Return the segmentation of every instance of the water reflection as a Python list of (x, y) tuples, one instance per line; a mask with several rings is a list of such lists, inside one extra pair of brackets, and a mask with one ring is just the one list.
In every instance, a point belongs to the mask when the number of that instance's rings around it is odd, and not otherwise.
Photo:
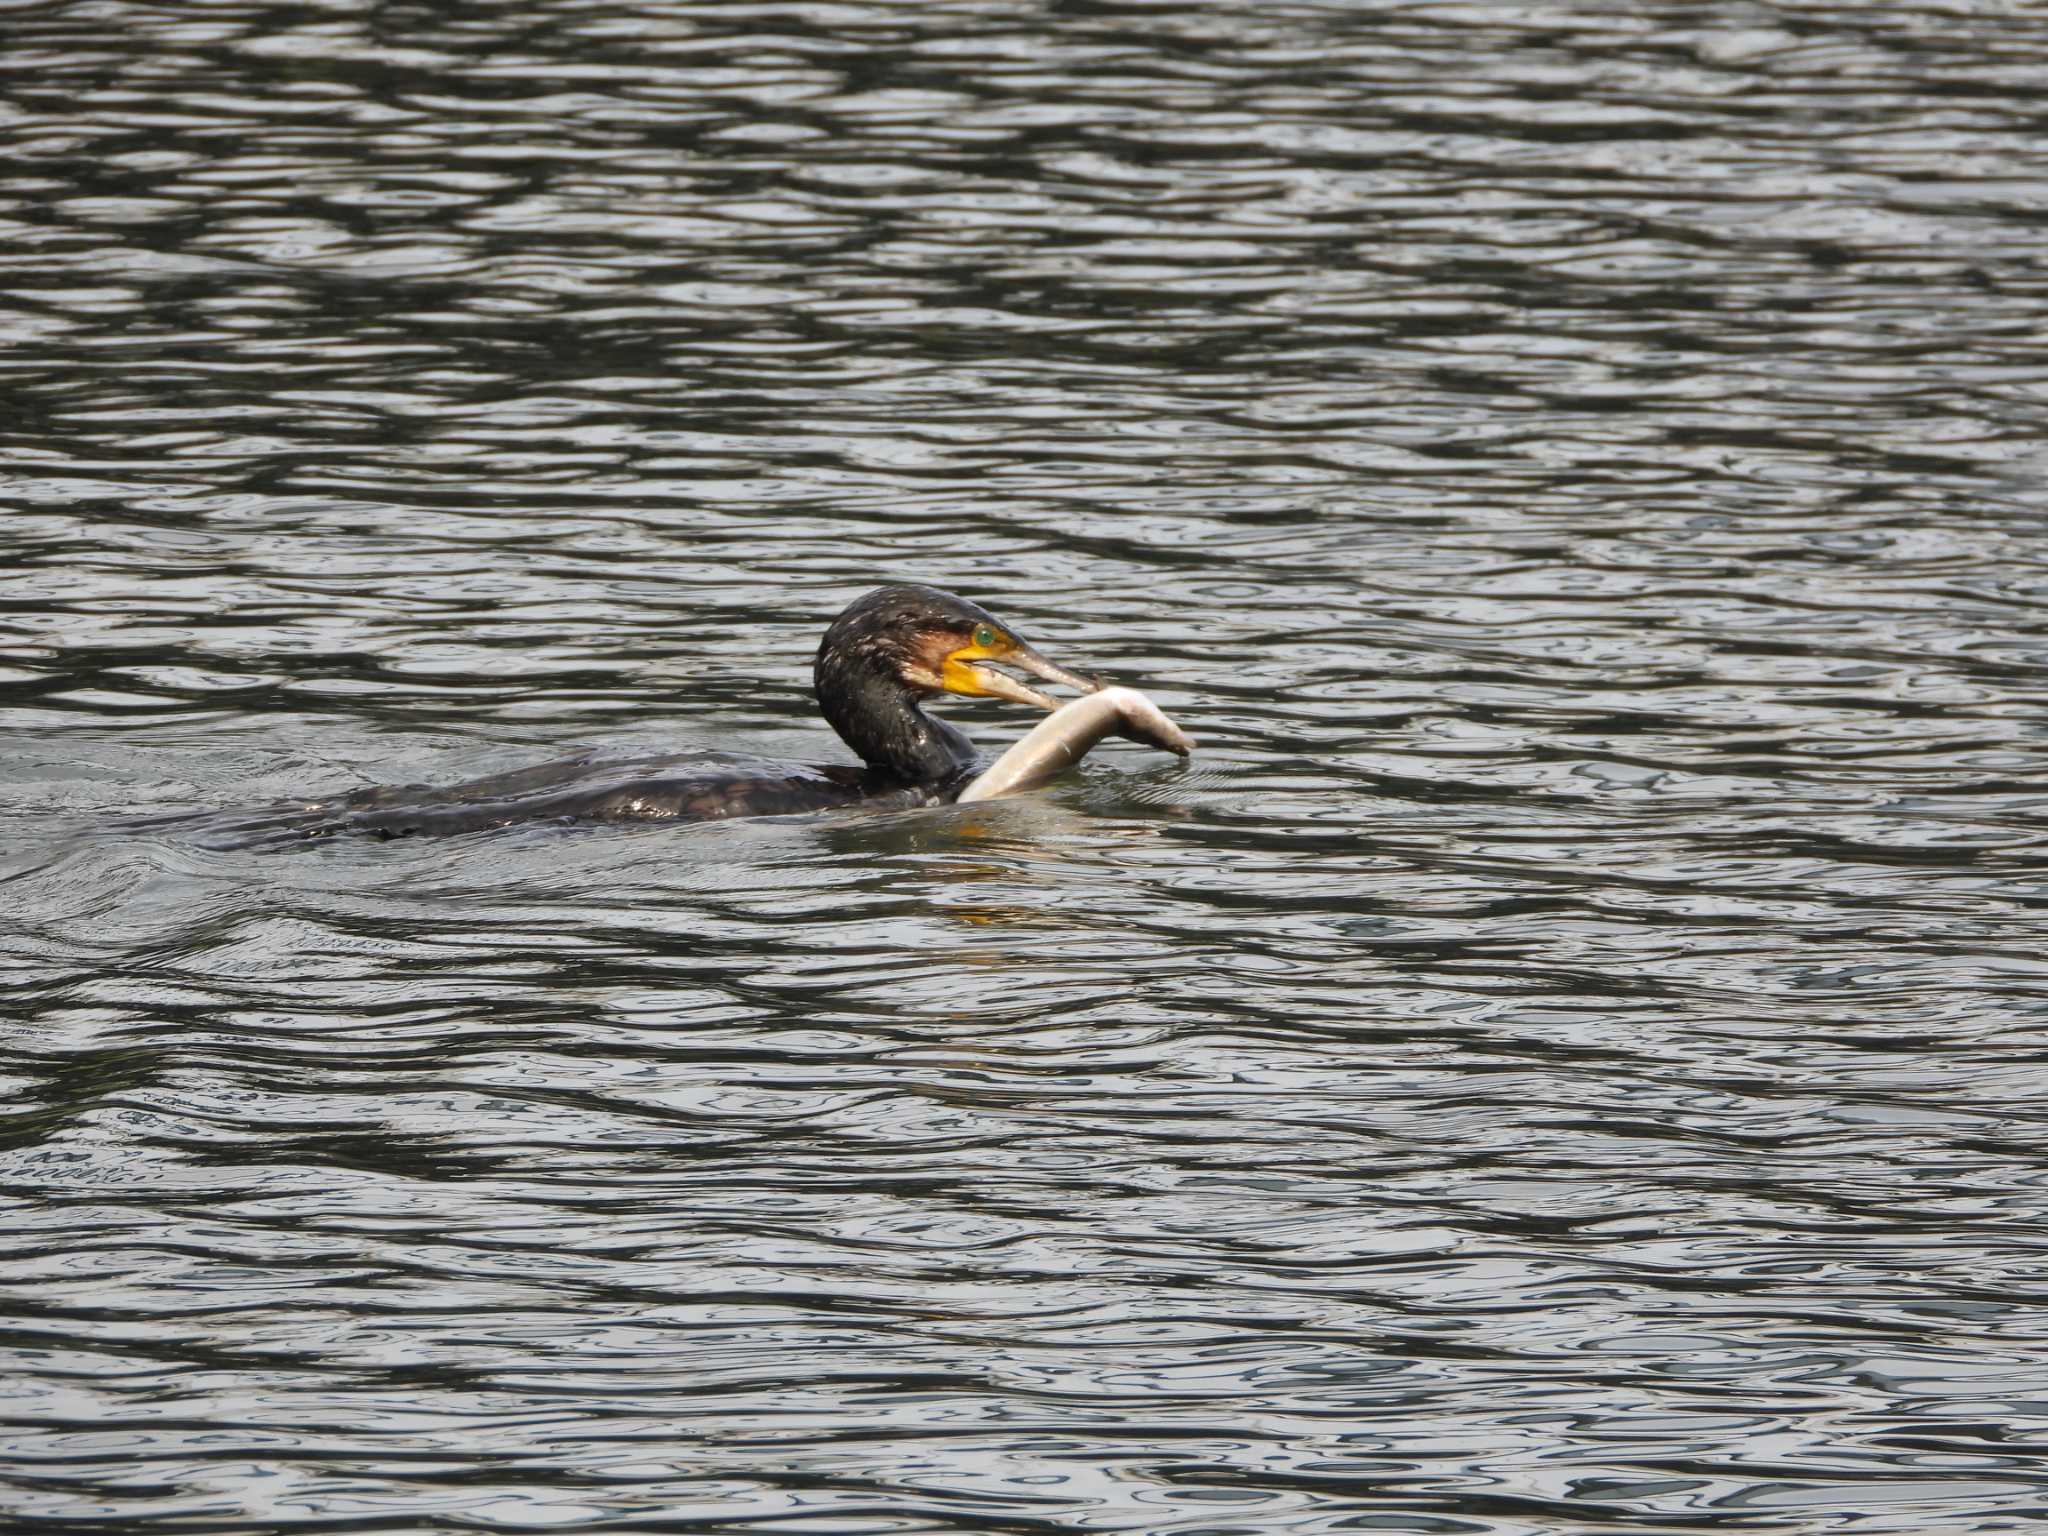
[[(0, 1122), (8, 1411), (0, 1509), (89, 1531), (613, 1527), (1126, 1531), (1996, 1530), (2040, 1512), (2042, 731), (2039, 19), (1918, 9), (1069, 4), (147, 6), (17, 5), (1, 20), (0, 321), (8, 375), (0, 571)], [(1112, 753), (1042, 797), (923, 814), (246, 853), (107, 829), (110, 818), (500, 771), (583, 746), (837, 757), (805, 691), (818, 624), (881, 578), (930, 580), (1150, 691), (1204, 743), (1191, 773)], [(1012, 717), (955, 711), (989, 744)]]

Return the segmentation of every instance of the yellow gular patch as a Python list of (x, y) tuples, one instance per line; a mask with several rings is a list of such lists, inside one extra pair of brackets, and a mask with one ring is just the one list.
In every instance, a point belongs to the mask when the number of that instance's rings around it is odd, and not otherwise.
[(1003, 632), (988, 625), (981, 625), (971, 632), (966, 643), (945, 654), (939, 673), (942, 684), (949, 692), (971, 696), (984, 696), (988, 693), (965, 663), (975, 660), (1002, 658), (1016, 649), (1015, 641)]

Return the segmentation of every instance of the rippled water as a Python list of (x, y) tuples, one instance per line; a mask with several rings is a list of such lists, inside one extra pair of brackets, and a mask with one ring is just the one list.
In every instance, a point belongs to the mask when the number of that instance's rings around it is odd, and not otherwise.
[[(1170, 3), (7, 3), (0, 6), (0, 1297), (0, 1511), (21, 1531), (1248, 1532), (2015, 1531), (2048, 1513), (2048, 536), (2047, 18), (2012, 6)], [(1122, 747), (1030, 798), (918, 813), (233, 853), (115, 818), (509, 769), (578, 746), (843, 757), (807, 698), (809, 655), (827, 618), (882, 578), (927, 580), (980, 599), (1059, 657), (1147, 687), (1203, 744), (1191, 767)], [(951, 712), (993, 746), (1028, 723), (1004, 705)]]

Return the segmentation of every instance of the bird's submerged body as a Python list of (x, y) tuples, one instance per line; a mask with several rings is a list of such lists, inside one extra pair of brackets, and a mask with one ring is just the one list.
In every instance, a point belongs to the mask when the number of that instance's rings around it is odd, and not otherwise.
[(711, 821), (745, 817), (810, 814), (850, 808), (903, 809), (946, 803), (958, 786), (920, 784), (860, 765), (811, 765), (701, 753), (621, 760), (586, 754), (452, 785), (375, 786), (317, 800), (290, 802), (254, 814), (225, 829), (238, 842), (300, 841), (352, 833), (376, 837), (443, 836), (517, 826)]
[[(934, 588), (896, 585), (877, 589), (848, 607), (825, 633), (813, 673), (821, 712), (862, 763), (806, 765), (703, 753), (619, 760), (589, 753), (448, 786), (380, 786), (276, 805), (241, 817), (212, 818), (213, 828), (238, 845), (263, 845), (355, 834), (385, 838), (448, 835), (521, 825), (686, 822), (814, 813), (848, 808), (907, 809), (1014, 792), (1052, 776), (1108, 734), (1121, 734), (1186, 756), (1192, 743), (1142, 695), (1072, 673), (1046, 660), (981, 608)], [(1003, 697), (1051, 711), (1049, 720), (992, 766), (957, 727), (923, 712), (922, 700), (944, 693)], [(1081, 690), (1084, 697), (1066, 706), (984, 664), (999, 661)]]

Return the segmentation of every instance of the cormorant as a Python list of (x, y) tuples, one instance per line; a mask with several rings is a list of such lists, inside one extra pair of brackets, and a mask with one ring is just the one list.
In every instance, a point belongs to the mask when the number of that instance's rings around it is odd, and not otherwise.
[[(926, 585), (897, 584), (879, 588), (854, 601), (827, 629), (814, 660), (814, 687), (823, 716), (861, 763), (802, 765), (696, 754), (612, 761), (589, 754), (443, 788), (412, 786), (366, 788), (327, 799), (290, 802), (230, 826), (244, 844), (292, 841), (354, 832), (387, 838), (458, 833), (520, 824), (690, 821), (811, 812), (856, 805), (902, 808), (990, 798), (1040, 784), (1077, 760), (1106, 735), (1116, 734), (1186, 756), (1193, 742), (1142, 694), (1069, 671), (1045, 658), (1008, 626), (974, 603)], [(991, 765), (959, 728), (923, 712), (922, 703), (941, 694), (999, 697), (1050, 711), (1050, 717)], [(1082, 698), (1064, 704), (997, 668), (1013, 667), (1042, 680), (1081, 690)]]

